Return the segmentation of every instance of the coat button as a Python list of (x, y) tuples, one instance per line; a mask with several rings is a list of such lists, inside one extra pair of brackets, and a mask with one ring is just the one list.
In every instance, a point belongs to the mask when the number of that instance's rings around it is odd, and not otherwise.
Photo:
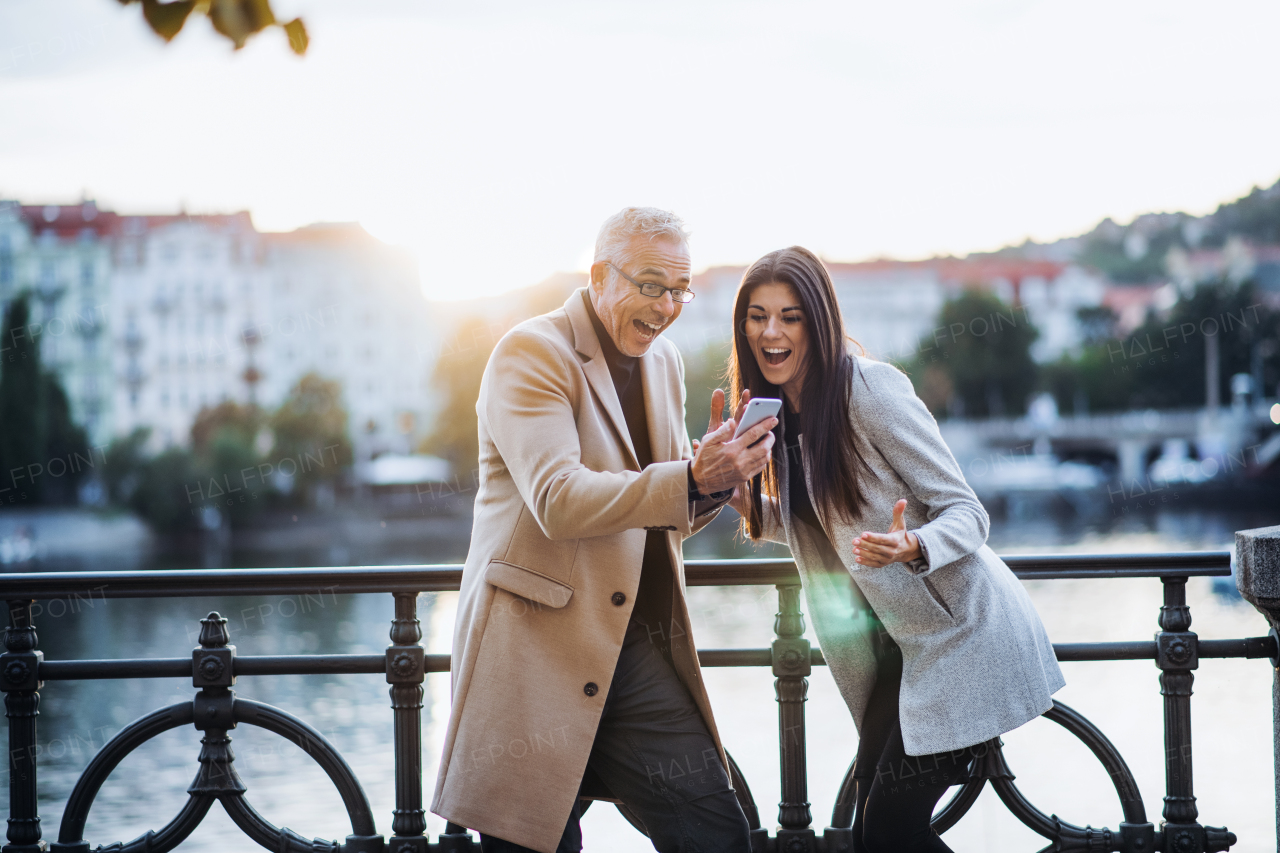
[(626, 601), (626, 597), (624, 593), (620, 592), (616, 592), (610, 597), (614, 606), (622, 606)]
[(598, 694), (598, 686), (593, 682), (588, 682), (584, 687), (584, 692), (588, 697)]

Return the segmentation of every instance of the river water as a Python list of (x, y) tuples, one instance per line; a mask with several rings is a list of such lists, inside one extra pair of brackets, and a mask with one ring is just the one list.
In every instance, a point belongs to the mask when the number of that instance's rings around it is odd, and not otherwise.
[[(252, 597), (78, 602), (74, 607), (51, 605), (36, 618), (45, 659), (184, 656), (196, 642), (200, 616), (215, 609), (228, 618), (232, 639), (241, 654), (316, 653), (379, 653), (385, 645), (393, 607), (390, 595), (337, 596), (315, 592), (309, 597)], [(1197, 670), (1193, 703), (1196, 787), (1202, 823), (1230, 828), (1241, 838), (1237, 852), (1275, 849), (1271, 749), (1271, 670), (1264, 660), (1208, 660)], [(1157, 508), (1088, 525), (1061, 513), (1022, 509), (993, 520), (990, 544), (998, 553), (1143, 552), (1231, 548), (1233, 531), (1280, 523), (1276, 509)], [(191, 699), (192, 687), (183, 679), (46, 683), (41, 704), (39, 768), (44, 837), (55, 840), (64, 804), (78, 775), (102, 744), (132, 720), (158, 707)], [(381, 676), (241, 678), (237, 694), (282, 707), (318, 728), (348, 759), (372, 803), (379, 831), (388, 836), (395, 795), (387, 687)], [(1056, 697), (1089, 717), (1120, 749), (1140, 785), (1149, 819), (1159, 824), (1164, 787), (1161, 696), (1152, 662), (1064, 663), (1068, 684)], [(94, 846), (133, 838), (163, 825), (180, 809), (197, 766), (198, 732), (180, 729), (158, 737), (133, 753), (104, 786), (87, 821), (86, 837)], [(1083, 746), (1052, 723), (1040, 719), (1006, 736), (1006, 754), (1022, 790), (1042, 810), (1074, 823), (1115, 828), (1122, 818), (1109, 777)], [(351, 831), (338, 796), (322, 772), (298, 748), (268, 733), (243, 725), (233, 732), (237, 768), (248, 786), (250, 802), (269, 820), (307, 836), (342, 839)], [(1139, 640), (1155, 632), (1162, 584), (1154, 580), (1036, 581), (1027, 586), (1055, 641)], [(726, 745), (742, 767), (766, 826), (775, 825), (779, 797), (776, 705), (768, 669), (708, 669), (705, 675)], [(858, 743), (852, 722), (825, 669), (814, 669), (807, 708), (809, 781), (815, 828), (827, 826), (834, 797)], [(696, 636), (702, 647), (766, 647), (771, 639), (776, 592), (767, 587), (690, 589)], [(1045, 843), (1016, 821), (989, 790), (945, 839), (956, 851), (1034, 851)], [(1187, 585), (1194, 630), (1206, 639), (1264, 635), (1266, 623), (1253, 609), (1209, 579), (1194, 579)], [(453, 534), (346, 557), (352, 563), (452, 562), (465, 556), (465, 523)], [(583, 818), (586, 850), (624, 853), (652, 849), (610, 806), (598, 804)], [(424, 729), (425, 789), (431, 790), (448, 707), (448, 676), (428, 676)], [(456, 594), (422, 595), (418, 607), (429, 652), (449, 652)], [(250, 843), (216, 805), (182, 850), (253, 849)], [(690, 557), (749, 555), (726, 520), (686, 545)], [(329, 563), (325, 554), (300, 547), (286, 552), (229, 552), (227, 565), (313, 565)], [(443, 821), (429, 814), (428, 830), (433, 837), (443, 829)], [(116, 555), (103, 555), (103, 565), (128, 565)], [(171, 557), (145, 565), (174, 565)], [(7, 811), (7, 784), (0, 797)]]

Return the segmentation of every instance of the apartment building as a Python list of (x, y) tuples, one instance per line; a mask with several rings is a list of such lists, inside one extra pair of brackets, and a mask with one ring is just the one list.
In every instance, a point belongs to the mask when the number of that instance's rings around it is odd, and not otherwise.
[(28, 333), (39, 338), (42, 364), (57, 375), (68, 396), (73, 419), (84, 427), (92, 444), (99, 445), (109, 440), (114, 431), (111, 393), (113, 377), (109, 330), (109, 312), (112, 242), (120, 221), (115, 214), (99, 210), (91, 200), (74, 205), (25, 206), (15, 201), (0, 201), (0, 309), (21, 293), (29, 294), (31, 315)]
[(368, 459), (382, 452), (411, 452), (429, 428), (434, 405), (429, 379), (440, 345), (412, 257), (371, 237), (357, 224), (319, 224), (280, 234), (259, 233), (247, 212), (211, 215), (118, 215), (87, 201), (77, 205), (30, 206), (0, 201), (0, 308), (23, 291), (31, 295), (32, 331), (40, 335), (43, 363), (58, 375), (70, 398), (73, 417), (99, 446), (142, 426), (152, 429), (152, 449), (188, 443), (192, 423), (201, 409), (227, 400), (275, 408), (309, 371), (340, 382), (358, 459)]

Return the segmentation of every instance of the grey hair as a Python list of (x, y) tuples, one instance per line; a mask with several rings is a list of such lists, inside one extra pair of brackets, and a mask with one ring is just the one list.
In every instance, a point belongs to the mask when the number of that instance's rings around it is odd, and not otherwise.
[(594, 258), (595, 263), (607, 260), (622, 262), (621, 254), (636, 236), (645, 236), (651, 241), (661, 238), (670, 239), (680, 243), (687, 243), (690, 233), (682, 219), (672, 212), (652, 207), (627, 207), (607, 219), (603, 224), (596, 240)]

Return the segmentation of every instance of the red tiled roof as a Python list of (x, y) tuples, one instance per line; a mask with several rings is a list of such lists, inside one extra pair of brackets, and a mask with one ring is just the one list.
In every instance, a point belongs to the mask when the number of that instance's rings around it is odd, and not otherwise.
[(19, 205), (19, 215), (35, 235), (51, 232), (62, 238), (76, 238), (87, 230), (101, 238), (118, 233), (121, 218), (113, 212), (99, 210), (94, 202), (87, 201), (77, 205)]
[(224, 214), (191, 214), (185, 213), (156, 215), (122, 216), (122, 222), (129, 224), (140, 222), (145, 230), (153, 229), (186, 222), (199, 224), (222, 230), (238, 230), (255, 231), (250, 212), (246, 211)]
[[(880, 259), (858, 262), (823, 262), (834, 277), (880, 275), (896, 272), (921, 271), (933, 271), (945, 284), (987, 284), (1000, 280), (1019, 282), (1032, 278), (1057, 279), (1068, 265), (1060, 262), (997, 257), (967, 258), (944, 257), (913, 261)], [(698, 273), (696, 277), (704, 281), (732, 276), (739, 279), (746, 270), (746, 266), (715, 266)]]
[(254, 230), (250, 213), (246, 211), (227, 214), (213, 214), (125, 215), (99, 209), (93, 201), (86, 201), (76, 205), (19, 205), (20, 216), (36, 235), (51, 232), (62, 238), (75, 238), (87, 229), (99, 237), (115, 236), (125, 233), (149, 230), (182, 222), (194, 222), (220, 229)]

